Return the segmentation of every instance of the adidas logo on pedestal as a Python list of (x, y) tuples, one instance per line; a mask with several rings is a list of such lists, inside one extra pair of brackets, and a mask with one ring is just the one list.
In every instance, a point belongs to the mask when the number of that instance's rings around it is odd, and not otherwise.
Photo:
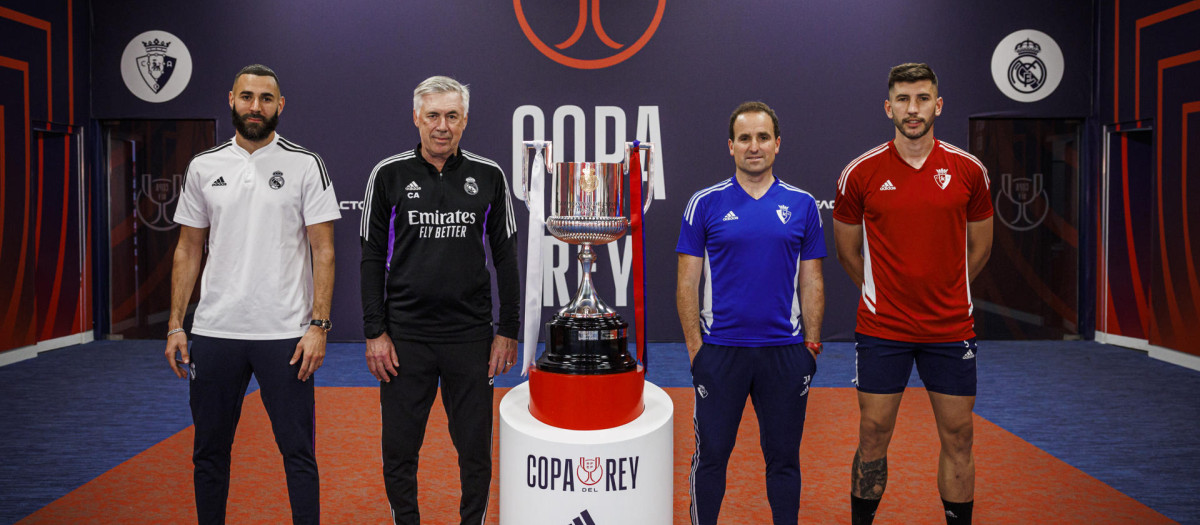
[(730, 211), (724, 216), (723, 221), (738, 220), (738, 218), (734, 212)]
[(211, 186), (214, 187), (223, 186), (227, 186), (227, 184), (224, 180), (222, 175), (218, 179), (213, 182)]
[(581, 512), (579, 516), (574, 518), (569, 525), (596, 525), (589, 513), (586, 509)]
[(889, 179), (880, 187), (880, 191), (896, 190), (897, 189), (892, 183)]
[(408, 185), (406, 186), (405, 191), (418, 191), (421, 189), (419, 185), (414, 181), (413, 181)]

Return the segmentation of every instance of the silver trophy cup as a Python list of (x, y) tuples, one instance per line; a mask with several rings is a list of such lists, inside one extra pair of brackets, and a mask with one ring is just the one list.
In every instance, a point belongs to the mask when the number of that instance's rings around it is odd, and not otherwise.
[[(601, 374), (625, 372), (636, 368), (636, 362), (627, 350), (627, 323), (596, 294), (591, 277), (595, 256), (591, 245), (601, 245), (620, 239), (628, 231), (629, 223), (625, 210), (624, 185), (630, 171), (630, 153), (635, 143), (626, 143), (625, 161), (621, 163), (575, 162), (552, 162), (552, 144), (548, 141), (526, 141), (523, 169), (525, 200), (529, 206), (531, 177), (541, 176), (549, 182), (550, 216), (545, 219), (546, 229), (559, 240), (580, 246), (579, 260), (582, 273), (579, 288), (570, 303), (561, 309), (547, 325), (548, 336), (546, 350), (537, 362), (538, 368), (545, 371), (573, 374)], [(653, 143), (640, 143), (636, 147), (646, 152), (648, 186), (643, 212), (648, 211), (653, 191)], [(630, 180), (629, 184), (641, 184), (640, 180)]]

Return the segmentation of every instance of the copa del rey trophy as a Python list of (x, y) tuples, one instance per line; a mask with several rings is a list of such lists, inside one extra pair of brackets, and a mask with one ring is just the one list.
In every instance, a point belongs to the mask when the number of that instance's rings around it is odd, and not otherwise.
[[(648, 185), (643, 207), (641, 156), (656, 154), (651, 144), (626, 143), (624, 162), (553, 162), (552, 143), (543, 141), (524, 142), (522, 177), (529, 218), (522, 372), (529, 373), (529, 380), (510, 389), (499, 405), (500, 448), (500, 523), (529, 524), (592, 523), (635, 523), (649, 525), (670, 525), (673, 517), (673, 403), (662, 389), (645, 380), (644, 279), (642, 260), (642, 214), (648, 209), (654, 182)], [(632, 231), (630, 247), (637, 359), (627, 349), (630, 325), (598, 297), (589, 274), (596, 258), (593, 248), (619, 239)], [(573, 299), (546, 323), (546, 350), (533, 362), (542, 328), (542, 257), (543, 227), (560, 241), (579, 246), (580, 285)], [(544, 210), (546, 199), (550, 201), (548, 218)], [(631, 199), (624, 199), (626, 186)]]
[[(523, 159), (524, 195), (533, 221), (542, 219), (545, 181), (549, 181), (550, 215), (543, 220), (546, 228), (556, 239), (579, 246), (580, 285), (573, 299), (546, 324), (546, 349), (533, 367), (528, 366), (536, 349), (541, 307), (541, 231), (531, 231), (528, 252), (524, 369), (529, 370), (530, 413), (547, 425), (574, 430), (593, 430), (617, 427), (636, 419), (643, 411), (644, 368), (638, 363), (644, 359), (644, 303), (641, 234), (641, 218), (650, 206), (653, 190), (653, 144), (634, 142), (625, 144), (625, 160), (621, 163), (593, 162), (553, 162), (551, 141), (526, 141)], [(617, 241), (633, 228), (633, 265), (637, 359), (627, 349), (629, 324), (596, 294), (590, 273), (596, 258), (593, 246)], [(641, 152), (645, 151), (650, 169), (644, 207), (642, 201)], [(624, 186), (627, 178), (631, 196), (628, 217), (625, 210)]]

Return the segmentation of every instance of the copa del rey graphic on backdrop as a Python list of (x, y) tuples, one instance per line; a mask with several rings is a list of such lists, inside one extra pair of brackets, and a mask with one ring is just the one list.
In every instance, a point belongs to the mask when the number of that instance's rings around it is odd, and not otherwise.
[[(624, 162), (624, 143), (633, 140), (654, 143), (657, 150), (653, 158), (653, 170), (643, 169), (643, 178), (654, 174), (654, 194), (647, 198), (666, 199), (667, 191), (663, 174), (669, 149), (664, 146), (658, 106), (639, 106), (636, 110), (636, 119), (632, 136), (627, 135), (628, 116), (624, 108), (616, 106), (594, 106), (592, 116), (595, 133), (591, 151), (584, 140), (574, 140), (570, 155), (567, 151), (565, 137), (585, 137), (589, 123), (587, 112), (579, 105), (566, 105), (555, 108), (551, 114), (550, 140), (555, 144), (553, 162), (584, 161), (619, 163)], [(567, 276), (575, 258), (568, 244), (545, 232), (538, 232), (545, 237), (542, 242), (543, 272), (543, 307), (565, 306), (571, 299)], [(523, 177), (519, 176), (522, 168), (523, 140), (547, 140), (547, 112), (537, 105), (522, 105), (514, 111), (512, 121), (512, 173), (514, 198), (523, 199)], [(615, 287), (614, 306), (628, 306), (628, 286), (632, 263), (632, 236), (626, 236), (618, 241), (606, 244), (608, 265), (599, 264), (611, 273)], [(527, 124), (532, 126), (532, 136), (525, 134)], [(606, 273), (604, 269), (595, 269), (596, 273)]]

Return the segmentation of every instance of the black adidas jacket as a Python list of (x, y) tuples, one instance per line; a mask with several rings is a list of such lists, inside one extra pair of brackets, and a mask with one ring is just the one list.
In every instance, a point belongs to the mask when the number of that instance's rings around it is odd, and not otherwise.
[(499, 291), (499, 319), (495, 333), (515, 339), (518, 335), (520, 299), (516, 228), (506, 177), (497, 163), (461, 149), (447, 161), (440, 173), (420, 155), (420, 147), (385, 159), (374, 168), (367, 185), (360, 234), (361, 250), (361, 292), (364, 316), (364, 335), (369, 339), (387, 332), (397, 339), (426, 342), (470, 342), (493, 336), (491, 290), (483, 242), (485, 235), (490, 245)]

